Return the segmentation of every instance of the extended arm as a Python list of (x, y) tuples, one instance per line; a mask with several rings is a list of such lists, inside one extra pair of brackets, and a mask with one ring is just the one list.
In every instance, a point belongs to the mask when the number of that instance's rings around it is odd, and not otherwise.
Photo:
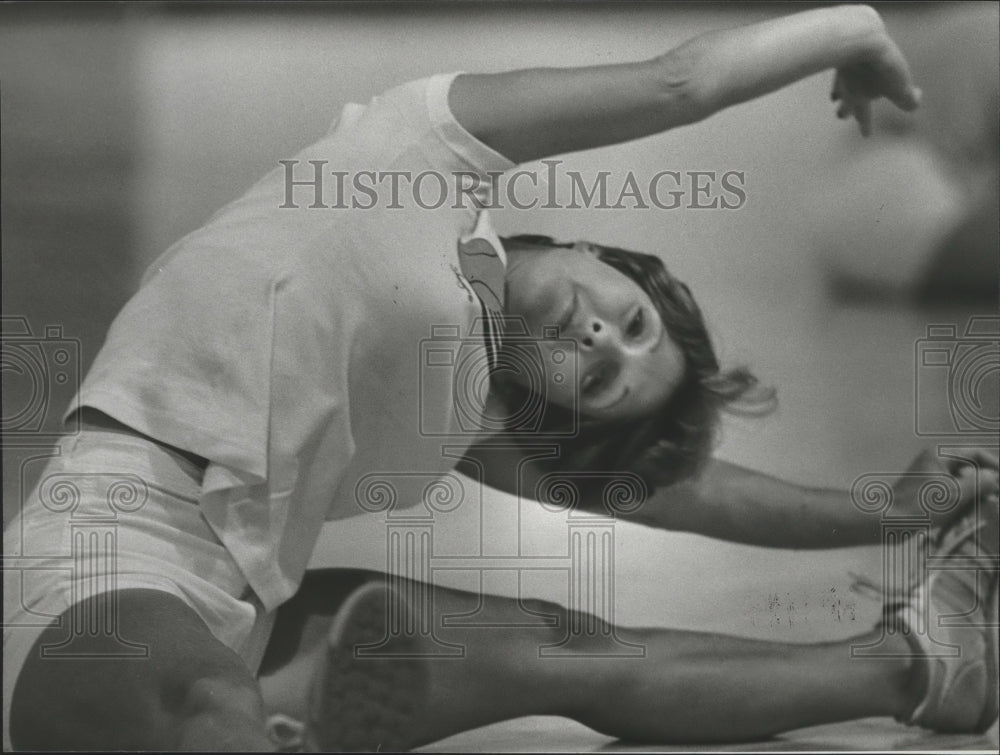
[(633, 517), (637, 521), (655, 527), (692, 532), (731, 541), (773, 548), (829, 548), (879, 543), (880, 521), (879, 516), (864, 513), (853, 505), (849, 491), (808, 487), (788, 482), (726, 462), (712, 459), (697, 479), (655, 491)]
[(919, 98), (902, 55), (888, 36), (877, 12), (865, 6), (845, 6), (812, 10), (755, 25), (703, 34), (654, 59), (637, 63), (565, 69), (532, 69), (496, 74), (473, 74), (457, 77), (450, 95), (450, 106), (457, 120), (474, 136), (516, 162), (623, 142), (701, 120), (720, 110), (776, 90), (805, 77), (832, 68), (839, 70), (835, 94), (842, 100), (840, 115), (855, 114), (865, 127), (867, 101), (884, 95), (906, 110), (915, 108)]
[[(776, 548), (829, 548), (876, 544), (880, 543), (883, 520), (877, 513), (866, 513), (856, 506), (849, 491), (811, 487), (792, 483), (713, 458), (695, 479), (652, 491), (645, 503), (623, 518), (656, 528), (690, 532), (739, 543)], [(906, 472), (897, 477), (891, 489), (892, 517), (930, 517), (931, 524), (944, 525), (961, 515), (975, 499), (996, 507), (999, 462), (995, 453), (979, 448), (964, 449), (961, 460), (940, 457), (935, 449), (930, 448), (917, 455)], [(478, 444), (469, 448), (458, 469), (487, 485), (521, 497), (534, 498), (545, 470), (521, 449)], [(600, 491), (581, 486), (580, 507), (607, 513)], [(948, 506), (938, 499), (935, 508), (925, 508), (924, 493), (935, 493), (922, 488), (930, 481), (941, 491), (949, 490)], [(940, 487), (947, 476), (955, 483)]]
[[(692, 532), (730, 541), (776, 548), (825, 548), (877, 543), (880, 536), (879, 517), (864, 514), (853, 505), (849, 492), (804, 487), (722, 461), (712, 460), (696, 479), (669, 487), (656, 489), (640, 507), (623, 518), (656, 528)], [(523, 449), (478, 443), (469, 449), (457, 469), (489, 486), (521, 497), (534, 498), (546, 469), (530, 460)], [(581, 488), (580, 505), (584, 509), (605, 512), (600, 491)]]
[[(944, 526), (964, 513), (975, 500), (996, 507), (999, 462), (995, 454), (983, 448), (963, 448), (960, 456), (943, 457), (932, 447), (918, 454), (906, 471), (896, 476), (890, 489), (882, 493), (889, 508), (881, 512), (864, 511), (853, 499), (849, 490), (822, 489), (790, 483), (722, 461), (712, 460), (695, 480), (655, 491), (632, 518), (651, 526), (692, 532), (732, 541), (774, 548), (827, 548), (880, 543), (884, 517), (927, 519), (933, 526)], [(859, 503), (870, 504), (859, 490)]]

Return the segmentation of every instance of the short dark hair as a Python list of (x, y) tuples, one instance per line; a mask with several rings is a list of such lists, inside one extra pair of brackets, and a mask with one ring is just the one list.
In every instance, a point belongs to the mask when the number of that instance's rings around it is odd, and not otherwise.
[[(721, 370), (702, 314), (687, 286), (671, 274), (658, 256), (587, 242), (561, 243), (543, 235), (520, 235), (501, 238), (506, 248), (582, 248), (636, 282), (652, 300), (668, 333), (684, 354), (685, 366), (681, 382), (659, 412), (646, 418), (599, 422), (571, 416), (571, 410), (547, 402), (541, 405), (542, 416), (534, 418), (531, 432), (526, 430), (523, 415), (519, 427), (507, 427), (514, 437), (528, 441), (562, 428), (578, 426), (578, 433), (561, 441), (561, 455), (550, 466), (561, 471), (628, 471), (640, 476), (650, 490), (694, 477), (711, 455), (722, 409), (757, 415), (771, 411), (776, 403), (775, 390), (762, 387), (755, 376), (745, 367)], [(531, 398), (528, 387), (500, 378), (493, 385), (510, 406), (523, 406)]]

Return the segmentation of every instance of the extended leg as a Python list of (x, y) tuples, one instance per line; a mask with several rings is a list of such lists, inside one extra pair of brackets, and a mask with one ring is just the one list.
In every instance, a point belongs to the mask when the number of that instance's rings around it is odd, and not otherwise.
[[(617, 638), (646, 648), (644, 658), (609, 657), (614, 648), (604, 629), (572, 638), (574, 656), (544, 657), (539, 648), (565, 640), (569, 617), (564, 608), (535, 602), (530, 609), (557, 617), (556, 626), (510, 626), (531, 619), (514, 600), (474, 594), (435, 587), (433, 632), (437, 640), (464, 648), (464, 658), (430, 657), (420, 660), (419, 671), (425, 675), (420, 710), (408, 719), (405, 745), (414, 746), (481, 725), (522, 715), (549, 714), (569, 716), (602, 732), (626, 739), (666, 742), (749, 740), (804, 726), (868, 716), (896, 715), (912, 704), (911, 666), (902, 637), (899, 658), (888, 660), (850, 659), (850, 642), (792, 645), (661, 629), (619, 629)], [(345, 593), (344, 572), (313, 573), (274, 630), (275, 649), (265, 661), (263, 685), (268, 700), (283, 700), (269, 707), (296, 716), (304, 716), (309, 674), (325, 662), (322, 650), (337, 598)], [(367, 660), (356, 659), (328, 669), (334, 679), (364, 677)], [(441, 616), (476, 612), (477, 626), (442, 626)], [(343, 637), (377, 640), (385, 634), (384, 617), (375, 615), (374, 631), (366, 639), (360, 618), (357, 633)], [(362, 706), (349, 711), (334, 709), (326, 713), (340, 727), (339, 718), (374, 716)], [(410, 638), (408, 647), (438, 652), (431, 642)], [(366, 610), (377, 613), (382, 596), (373, 591)], [(342, 696), (353, 705), (366, 696), (360, 688)], [(366, 580), (351, 572), (347, 579), (352, 587)], [(350, 745), (377, 747), (378, 741), (362, 743), (352, 738)], [(381, 582), (375, 574), (366, 579)]]
[(834, 643), (799, 645), (758, 641), (726, 636), (656, 629), (622, 631), (619, 636), (646, 645), (647, 657), (636, 661), (579, 659), (565, 664), (573, 667), (565, 679), (600, 678), (597, 690), (577, 698), (572, 717), (604, 733), (626, 739), (668, 742), (715, 742), (752, 740), (806, 726), (873, 716), (895, 716), (906, 710), (917, 685), (905, 640), (897, 636), (899, 657), (891, 659), (851, 659), (851, 643), (865, 644), (876, 638), (874, 634)]

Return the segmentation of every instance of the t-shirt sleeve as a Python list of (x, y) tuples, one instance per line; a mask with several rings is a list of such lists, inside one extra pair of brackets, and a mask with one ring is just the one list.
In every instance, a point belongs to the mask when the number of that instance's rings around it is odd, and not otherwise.
[(328, 136), (341, 146), (347, 141), (354, 147), (353, 154), (357, 159), (351, 167), (369, 171), (408, 170), (413, 172), (406, 178), (412, 182), (420, 170), (437, 170), (451, 182), (452, 178), (460, 182), (459, 174), (485, 179), (511, 169), (515, 163), (473, 136), (455, 119), (448, 102), (451, 85), (460, 72), (436, 75), (397, 86), (374, 98), (364, 107), (351, 103), (344, 106)]
[(454, 153), (459, 160), (479, 173), (510, 170), (516, 164), (476, 138), (459, 123), (450, 109), (448, 97), (452, 83), (460, 73), (452, 73), (434, 76), (426, 80), (426, 102), (429, 119), (434, 132), (445, 146)]

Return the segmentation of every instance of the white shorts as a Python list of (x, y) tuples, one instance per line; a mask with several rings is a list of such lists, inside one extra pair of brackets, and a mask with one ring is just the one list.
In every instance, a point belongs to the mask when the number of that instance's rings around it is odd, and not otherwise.
[[(82, 611), (69, 613), (63, 641), (32, 651), (40, 633), (71, 607), (90, 597), (130, 588), (162, 590), (183, 600), (199, 615), (216, 638), (242, 657), (251, 671), (256, 673), (273, 625), (274, 613), (266, 615), (236, 564), (201, 515), (198, 503), (203, 471), (182, 456), (142, 437), (100, 430), (85, 430), (62, 439), (45, 465), (38, 482), (4, 532), (3, 739), (5, 752), (10, 749), (9, 728), (10, 703), (16, 680), (30, 652), (73, 655), (72, 637), (108, 626)], [(126, 637), (119, 637), (124, 655), (146, 652)], [(102, 605), (102, 612), (114, 611), (111, 600), (86, 605)]]

